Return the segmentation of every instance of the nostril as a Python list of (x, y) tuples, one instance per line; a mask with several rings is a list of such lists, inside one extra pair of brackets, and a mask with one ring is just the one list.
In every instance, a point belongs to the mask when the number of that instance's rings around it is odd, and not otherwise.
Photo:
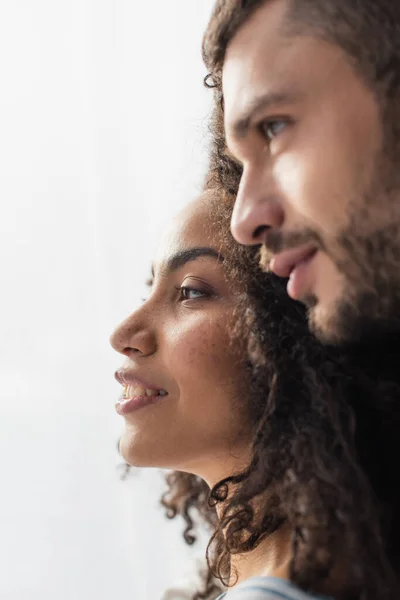
[(133, 348), (127, 348), (127, 351), (131, 352), (136, 355), (139, 354), (144, 354), (144, 353), (141, 349), (136, 347), (131, 347)]
[(257, 241), (261, 238), (264, 237), (265, 233), (270, 229), (270, 227), (265, 225), (260, 225), (262, 226), (259, 226), (254, 230), (252, 235), (253, 239), (253, 240)]

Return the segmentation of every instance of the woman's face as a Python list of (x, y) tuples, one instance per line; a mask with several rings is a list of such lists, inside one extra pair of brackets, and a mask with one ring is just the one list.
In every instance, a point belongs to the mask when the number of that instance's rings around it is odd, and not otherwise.
[(247, 463), (249, 456), (251, 428), (246, 408), (248, 389), (243, 345), (230, 343), (229, 330), (237, 298), (226, 280), (223, 267), (224, 249), (210, 232), (212, 226), (206, 196), (187, 207), (174, 221), (164, 237), (153, 265), (154, 276), (149, 296), (140, 308), (129, 316), (115, 331), (111, 339), (112, 346), (126, 357), (124, 365), (116, 375), (124, 387), (124, 396), (115, 406), (125, 421), (125, 428), (120, 444), (121, 453), (129, 464), (139, 466), (152, 466), (182, 470), (200, 475), (211, 485)]

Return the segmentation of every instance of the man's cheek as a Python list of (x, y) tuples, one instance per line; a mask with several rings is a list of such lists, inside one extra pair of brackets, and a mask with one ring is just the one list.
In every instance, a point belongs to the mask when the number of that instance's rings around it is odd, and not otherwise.
[(276, 163), (273, 174), (278, 185), (279, 194), (284, 206), (288, 231), (299, 228), (300, 221), (311, 222), (322, 219), (326, 213), (325, 198), (326, 186), (321, 184), (321, 178), (326, 181), (326, 176), (321, 175), (314, 155), (307, 153), (306, 148), (302, 154), (300, 151), (280, 157)]

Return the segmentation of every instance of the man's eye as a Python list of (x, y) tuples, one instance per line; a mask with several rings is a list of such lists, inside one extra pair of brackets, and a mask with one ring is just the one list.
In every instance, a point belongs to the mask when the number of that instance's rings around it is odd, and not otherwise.
[(277, 119), (275, 120), (267, 120), (261, 123), (260, 127), (263, 135), (270, 141), (271, 141), (285, 129), (288, 124), (287, 120), (281, 119)]
[(181, 286), (183, 287), (180, 287), (181, 299), (189, 300), (193, 300), (206, 297), (207, 295), (206, 293), (197, 289), (185, 286)]

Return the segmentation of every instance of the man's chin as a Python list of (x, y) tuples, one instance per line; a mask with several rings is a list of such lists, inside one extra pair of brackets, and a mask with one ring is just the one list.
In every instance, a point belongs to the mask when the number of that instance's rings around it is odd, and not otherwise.
[(310, 297), (304, 302), (308, 308), (308, 315), (309, 327), (311, 331), (322, 344), (337, 345), (343, 344), (353, 340), (356, 333), (350, 325), (352, 321), (348, 314), (344, 314), (343, 308), (336, 301), (336, 303), (325, 306), (314, 297)]
[(371, 337), (378, 336), (379, 332), (383, 333), (385, 326), (380, 320), (374, 320), (362, 318), (356, 303), (347, 302), (342, 300), (337, 300), (326, 305), (315, 299), (313, 303), (309, 308), (308, 313), (309, 327), (318, 340), (324, 344), (333, 345), (346, 345), (361, 342)]

